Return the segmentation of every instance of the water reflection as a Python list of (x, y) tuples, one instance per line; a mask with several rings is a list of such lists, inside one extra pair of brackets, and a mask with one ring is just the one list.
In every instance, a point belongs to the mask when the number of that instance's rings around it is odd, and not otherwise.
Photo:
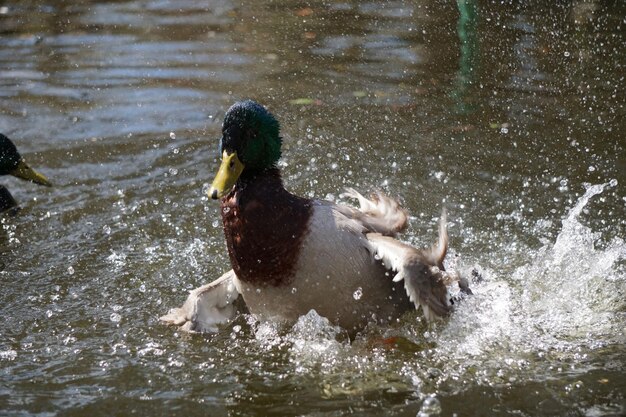
[[(614, 414), (623, 412), (623, 307), (626, 158), (622, 139), (625, 5), (621, 2), (498, 3), (479, 1), (300, 2), (168, 1), (138, 0), (109, 2), (19, 2), (0, 6), (0, 131), (15, 140), (24, 156), (57, 185), (34, 193), (29, 185), (7, 179), (6, 184), (24, 207), (19, 217), (2, 219), (5, 236), (0, 236), (0, 313), (8, 319), (0, 328), (0, 409), (16, 414), (105, 414), (108, 407), (153, 415), (167, 409), (186, 414), (340, 414), (357, 409), (364, 415), (416, 415), (429, 395), (435, 393), (445, 415), (505, 415)], [(288, 188), (299, 194), (333, 199), (345, 185), (366, 192), (377, 187), (402, 198), (414, 217), (406, 240), (418, 245), (430, 241), (441, 205), (450, 212), (453, 258), (459, 267), (479, 267), (487, 280), (478, 286), (476, 302), (433, 329), (411, 315), (392, 329), (372, 329), (374, 335), (404, 338), (394, 350), (365, 337), (351, 346), (332, 337), (332, 331), (312, 315), (286, 334), (242, 318), (217, 336), (188, 337), (159, 326), (155, 318), (184, 299), (186, 291), (220, 275), (228, 266), (216, 208), (200, 192), (216, 168), (216, 144), (223, 111), (236, 100), (248, 96), (266, 104), (282, 119), (285, 138), (284, 174)], [(608, 184), (601, 193), (585, 199), (585, 183)], [(574, 223), (565, 215), (574, 207), (583, 207)]]

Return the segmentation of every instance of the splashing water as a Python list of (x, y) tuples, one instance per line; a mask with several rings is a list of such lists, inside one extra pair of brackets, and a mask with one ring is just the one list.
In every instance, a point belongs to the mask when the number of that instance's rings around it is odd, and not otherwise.
[(554, 243), (545, 245), (531, 255), (531, 262), (516, 269), (510, 278), (500, 277), (494, 272), (488, 273), (486, 282), (475, 289), (475, 297), (468, 299), (436, 339), (441, 358), (462, 357), (470, 361), (483, 361), (486, 354), (520, 363), (535, 355), (542, 357), (552, 352), (567, 353), (575, 353), (582, 347), (599, 348), (608, 344), (619, 344), (624, 342), (623, 330), (625, 301), (624, 296), (624, 276), (618, 272), (617, 264), (626, 258), (626, 243), (620, 238), (616, 238), (604, 249), (596, 249), (594, 243), (601, 237), (580, 222), (581, 213), (592, 197), (601, 193), (613, 183), (590, 186), (562, 221), (562, 227)]
[(513, 278), (520, 280), (531, 278), (533, 284), (525, 289), (522, 299), (534, 326), (538, 329), (564, 339), (568, 337), (594, 339), (593, 344), (604, 342), (611, 342), (610, 336), (620, 333), (617, 326), (623, 326), (623, 308), (625, 304), (623, 293), (624, 279), (615, 273), (615, 267), (619, 261), (626, 259), (626, 249), (624, 241), (620, 238), (614, 238), (605, 249), (595, 249), (595, 243), (601, 236), (579, 222), (580, 215), (592, 197), (601, 193), (609, 184), (589, 186), (586, 192), (562, 222), (562, 228), (553, 246), (541, 248), (534, 263), (518, 270)]

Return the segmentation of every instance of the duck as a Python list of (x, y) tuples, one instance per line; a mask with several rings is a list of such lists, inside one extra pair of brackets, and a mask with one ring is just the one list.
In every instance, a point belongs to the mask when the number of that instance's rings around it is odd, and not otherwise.
[[(6, 136), (0, 133), (0, 175), (10, 175), (39, 185), (52, 186), (51, 182), (42, 174), (30, 167), (18, 151), (14, 143)], [(18, 204), (8, 189), (4, 186), (0, 184), (0, 213), (8, 212), (17, 210)]]
[(448, 248), (448, 239), (445, 209), (440, 218), (437, 243), (428, 248), (418, 249), (398, 239), (398, 234), (407, 228), (409, 215), (398, 201), (378, 191), (368, 198), (351, 188), (346, 189), (342, 196), (358, 202), (358, 206), (296, 196), (285, 188), (278, 165), (282, 144), (279, 122), (267, 108), (251, 99), (234, 103), (225, 114), (218, 149), (221, 162), (207, 195), (212, 199), (219, 200), (226, 246), (232, 268), (217, 279), (191, 291), (181, 307), (172, 309), (159, 320), (189, 332), (216, 332), (243, 310), (253, 315), (260, 321), (291, 323), (312, 310), (354, 336), (370, 323), (389, 325), (408, 311), (420, 308), (427, 321), (450, 315), (456, 296), (471, 293), (467, 280), (454, 271), (447, 271), (444, 262)]

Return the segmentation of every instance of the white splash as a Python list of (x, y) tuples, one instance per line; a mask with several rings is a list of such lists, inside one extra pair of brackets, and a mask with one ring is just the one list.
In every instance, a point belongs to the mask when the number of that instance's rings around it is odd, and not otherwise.
[(474, 289), (475, 295), (464, 302), (448, 324), (436, 337), (439, 355), (442, 359), (461, 358), (467, 361), (481, 361), (485, 353), (500, 361), (509, 360), (518, 361), (530, 353), (558, 351), (563, 352), (574, 352), (582, 346), (594, 348), (610, 343), (620, 343), (624, 341), (623, 325), (624, 321), (626, 279), (618, 264), (626, 258), (626, 244), (622, 238), (615, 238), (603, 248), (595, 248), (600, 235), (581, 223), (580, 217), (591, 198), (617, 183), (611, 183), (589, 186), (577, 203), (562, 220), (562, 227), (554, 243), (548, 243), (531, 254), (532, 261), (515, 269), (512, 276), (499, 276), (495, 271), (483, 271), (485, 282)]
[(287, 336), (287, 340), (290, 342), (293, 361), (296, 366), (296, 372), (308, 372), (310, 367), (318, 365), (330, 365), (336, 360), (344, 345), (336, 339), (342, 331), (340, 328), (332, 325), (329, 320), (319, 315), (315, 310), (312, 310), (305, 315), (300, 317)]
[(16, 359), (18, 355), (16, 350), (10, 349), (8, 350), (0, 351), (0, 360), (7, 360), (11, 361)]

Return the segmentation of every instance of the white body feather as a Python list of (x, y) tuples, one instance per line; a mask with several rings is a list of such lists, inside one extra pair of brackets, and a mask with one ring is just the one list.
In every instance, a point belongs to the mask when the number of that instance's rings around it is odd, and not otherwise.
[(249, 309), (262, 319), (294, 321), (312, 309), (332, 322), (348, 330), (361, 328), (369, 321), (389, 322), (397, 317), (409, 307), (407, 298), (401, 287), (392, 285), (384, 267), (373, 256), (360, 223), (347, 217), (338, 210), (336, 205), (321, 203), (314, 206), (308, 234), (304, 240), (296, 268), (296, 275), (288, 286), (258, 288), (253, 285), (239, 282), (238, 286)]

